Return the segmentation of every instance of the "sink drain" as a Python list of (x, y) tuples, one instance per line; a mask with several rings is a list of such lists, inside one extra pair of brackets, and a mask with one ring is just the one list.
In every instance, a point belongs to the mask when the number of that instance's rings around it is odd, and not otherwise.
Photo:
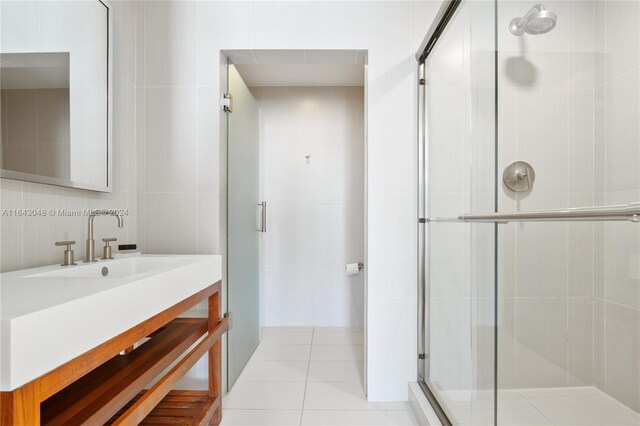
[(103, 267), (101, 271), (102, 276), (107, 276), (109, 272), (108, 268), (107, 267)]

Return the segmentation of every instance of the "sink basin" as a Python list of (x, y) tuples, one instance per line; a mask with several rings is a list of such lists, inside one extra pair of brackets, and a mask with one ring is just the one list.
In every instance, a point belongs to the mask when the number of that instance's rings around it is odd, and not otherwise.
[(65, 267), (56, 270), (22, 276), (25, 278), (85, 278), (108, 279), (121, 279), (169, 267), (179, 264), (183, 260), (174, 256), (139, 256), (128, 258), (84, 264), (80, 263), (76, 266)]
[(141, 255), (132, 257), (64, 267), (55, 265), (0, 274), (0, 391), (11, 391), (50, 371), (215, 283), (222, 278), (221, 256), (201, 256)]

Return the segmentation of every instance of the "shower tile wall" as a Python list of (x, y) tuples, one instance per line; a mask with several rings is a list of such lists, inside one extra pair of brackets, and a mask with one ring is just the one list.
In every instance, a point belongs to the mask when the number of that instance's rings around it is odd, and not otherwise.
[[(594, 205), (593, 172), (594, 154), (593, 113), (594, 39), (593, 35), (594, 3), (549, 1), (544, 5), (559, 16), (556, 29), (544, 35), (515, 37), (508, 30), (508, 23), (514, 16), (522, 16), (531, 5), (520, 2), (500, 2), (498, 23), (499, 39), (499, 144), (498, 170), (500, 174), (512, 161), (528, 161), (535, 170), (534, 190), (529, 193), (514, 193), (500, 184), (498, 198), (501, 211), (523, 211)], [(499, 226), (499, 384), (501, 388), (569, 386), (591, 383), (593, 372), (592, 305), (594, 238), (594, 225), (590, 223), (513, 223)]]
[[(597, 204), (622, 204), (640, 201), (640, 108), (638, 99), (640, 95), (640, 4), (636, 1), (596, 2), (595, 34), (598, 57), (596, 64), (594, 99), (595, 103), (595, 196)], [(640, 412), (640, 228), (631, 223), (610, 222), (597, 224), (595, 228), (596, 255), (595, 259), (594, 314), (594, 355), (595, 385), (635, 410)]]
[[(533, 192), (515, 196), (503, 187), (499, 191), (500, 209), (504, 211), (548, 209), (626, 203), (640, 200), (639, 80), (639, 3), (622, 1), (546, 1), (544, 6), (558, 14), (558, 26), (547, 35), (515, 37), (506, 30), (509, 20), (526, 12), (526, 5), (520, 2), (501, 2), (499, 9), (499, 172), (514, 160), (525, 160), (535, 168), (536, 178)], [(528, 223), (500, 225), (499, 256), (500, 325), (499, 344), (499, 383), (502, 388), (520, 387), (595, 385), (635, 410), (640, 409), (640, 227), (628, 223)]]
[(261, 306), (262, 324), (266, 326), (363, 326), (364, 307), (363, 275), (346, 276), (345, 263), (364, 261), (364, 87), (252, 87), (252, 91), (261, 108), (261, 197), (268, 202), (268, 232), (262, 236), (261, 253)]

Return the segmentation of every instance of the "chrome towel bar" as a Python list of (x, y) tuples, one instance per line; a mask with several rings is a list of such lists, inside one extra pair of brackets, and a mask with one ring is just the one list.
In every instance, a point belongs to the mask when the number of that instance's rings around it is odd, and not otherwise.
[(547, 210), (524, 212), (491, 213), (485, 214), (465, 214), (461, 215), (456, 218), (450, 217), (433, 217), (425, 219), (428, 222), (452, 222), (497, 223), (522, 222), (559, 221), (621, 221), (640, 222), (640, 202), (623, 205), (587, 208), (571, 208), (556, 210)]

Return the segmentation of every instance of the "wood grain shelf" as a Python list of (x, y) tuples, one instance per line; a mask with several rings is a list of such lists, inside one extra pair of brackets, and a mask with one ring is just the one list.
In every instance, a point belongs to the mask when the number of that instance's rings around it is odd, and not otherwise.
[(171, 322), (142, 345), (124, 355), (118, 355), (45, 401), (41, 405), (41, 424), (50, 425), (103, 424), (113, 416), (123, 406), (134, 397), (152, 380), (166, 368), (181, 354), (207, 332), (207, 318), (178, 318)]
[[(211, 285), (30, 382), (12, 391), (0, 392), (0, 426), (73, 425), (123, 425), (152, 424), (217, 425), (221, 420), (221, 338), (228, 328), (228, 319), (220, 316), (222, 281)], [(204, 391), (174, 391), (172, 387), (205, 355), (208, 360), (208, 389)], [(190, 308), (207, 300), (207, 318), (178, 318)], [(134, 349), (134, 344), (146, 337), (150, 339)], [(144, 390), (157, 376), (158, 381), (148, 389)]]
[[(139, 424), (142, 425), (183, 425), (187, 426), (196, 425), (207, 425), (219, 405), (219, 398), (215, 398), (210, 396), (208, 391), (174, 390), (169, 392), (165, 397)], [(143, 391), (124, 407), (109, 421), (105, 424), (111, 425), (146, 393)]]

